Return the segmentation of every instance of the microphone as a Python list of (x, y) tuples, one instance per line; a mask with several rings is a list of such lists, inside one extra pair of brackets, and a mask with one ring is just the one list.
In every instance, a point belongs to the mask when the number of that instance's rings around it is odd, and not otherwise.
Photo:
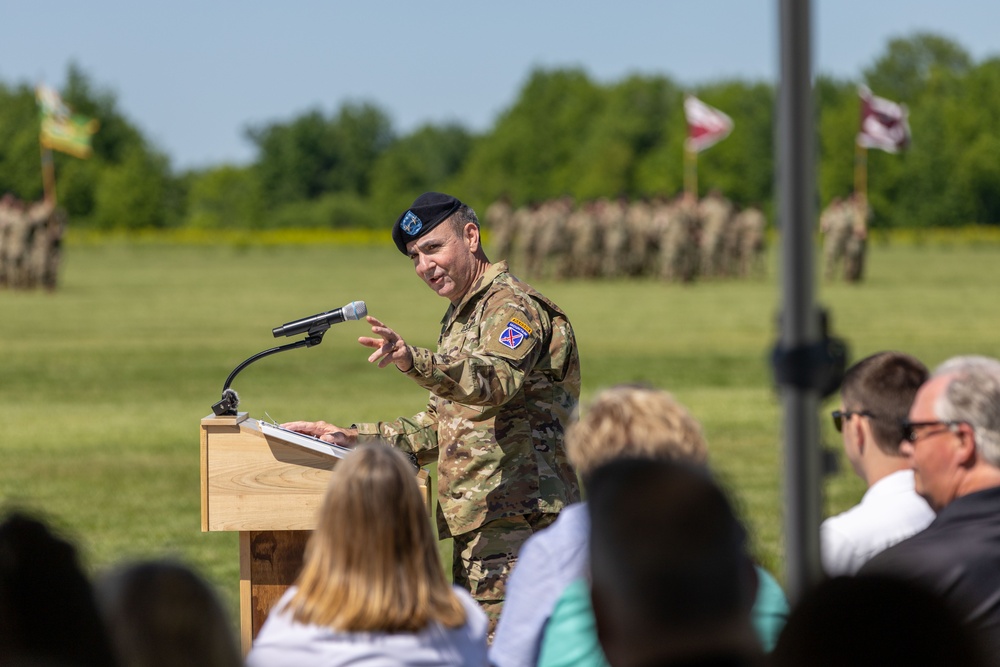
[(313, 329), (320, 328), (324, 331), (334, 324), (350, 320), (359, 320), (367, 315), (366, 303), (362, 301), (354, 301), (340, 308), (287, 323), (272, 330), (274, 338), (285, 336), (292, 336), (312, 331)]

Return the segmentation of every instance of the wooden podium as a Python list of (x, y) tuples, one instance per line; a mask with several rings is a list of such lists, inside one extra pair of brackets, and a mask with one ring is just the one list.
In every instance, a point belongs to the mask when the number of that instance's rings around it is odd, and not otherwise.
[[(233, 416), (208, 416), (201, 420), (201, 527), (203, 531), (238, 531), (240, 567), (240, 640), (245, 655), (274, 604), (294, 581), (301, 568), (304, 549), (333, 470), (339, 459), (307, 449), (277, 435), (264, 434), (255, 419), (248, 419), (247, 412)], [(427, 471), (419, 470), (417, 480), (428, 506), (430, 501)]]

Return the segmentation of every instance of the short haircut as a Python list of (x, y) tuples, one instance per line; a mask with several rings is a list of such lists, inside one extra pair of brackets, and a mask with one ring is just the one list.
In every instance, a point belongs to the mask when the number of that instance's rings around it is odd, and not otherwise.
[(906, 419), (919, 387), (928, 379), (929, 374), (926, 366), (913, 356), (895, 351), (886, 351), (871, 355), (851, 366), (845, 374), (841, 388), (841, 395), (846, 411), (869, 411), (873, 416), (869, 418), (872, 432), (877, 446), (886, 454), (899, 456), (899, 445), (903, 438), (902, 420)]
[(707, 456), (707, 446), (699, 422), (669, 393), (655, 388), (633, 385), (619, 385), (599, 392), (579, 419), (567, 429), (566, 446), (571, 463), (586, 484), (590, 473), (603, 463), (622, 457), (640, 457), (705, 463)]
[(319, 514), (318, 524), (307, 545), (302, 572), (296, 582), (298, 589), (287, 605), (296, 622), (325, 626), (344, 632), (418, 632), (434, 621), (451, 628), (465, 624), (466, 616), (460, 600), (445, 579), (426, 506), (417, 486), (414, 469), (403, 453), (385, 444), (365, 444), (357, 447), (336, 465)]
[(972, 427), (978, 452), (991, 466), (1000, 467), (1000, 362), (986, 357), (965, 357), (947, 361), (935, 372), (935, 378), (948, 375), (953, 377), (938, 398), (934, 407), (936, 416), (942, 420), (964, 422)]
[(609, 602), (606, 611), (626, 624), (641, 619), (646, 628), (658, 628), (667, 633), (699, 632), (750, 613), (755, 591), (755, 574), (746, 547), (746, 533), (724, 492), (712, 479), (706, 467), (680, 461), (619, 459), (598, 468), (591, 476), (588, 505), (591, 522), (590, 558), (594, 592)]
[(460, 235), (464, 229), (465, 225), (471, 222), (478, 228), (480, 224), (478, 217), (474, 210), (466, 204), (461, 204), (459, 208), (449, 217), (448, 222), (456, 233)]

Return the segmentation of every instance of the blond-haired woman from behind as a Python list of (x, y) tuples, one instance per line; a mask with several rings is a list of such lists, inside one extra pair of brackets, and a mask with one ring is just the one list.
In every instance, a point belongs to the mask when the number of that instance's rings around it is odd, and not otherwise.
[(486, 665), (486, 617), (467, 593), (446, 583), (427, 512), (416, 482), (413, 467), (403, 454), (386, 445), (364, 445), (358, 447), (336, 466), (321, 508), (317, 527), (307, 545), (302, 573), (272, 611), (256, 639), (246, 662), (251, 667), (297, 667), (351, 665)]

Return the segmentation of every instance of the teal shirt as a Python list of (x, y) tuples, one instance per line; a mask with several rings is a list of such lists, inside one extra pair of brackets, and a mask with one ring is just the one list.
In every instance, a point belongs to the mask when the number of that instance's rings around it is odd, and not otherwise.
[[(590, 599), (588, 582), (581, 577), (570, 584), (559, 599), (546, 626), (539, 655), (538, 667), (609, 667), (598, 643)], [(786, 598), (778, 582), (763, 568), (757, 567), (758, 589), (752, 612), (752, 620), (755, 630), (763, 648), (769, 652), (773, 649), (778, 636), (786, 621), (789, 610)]]

